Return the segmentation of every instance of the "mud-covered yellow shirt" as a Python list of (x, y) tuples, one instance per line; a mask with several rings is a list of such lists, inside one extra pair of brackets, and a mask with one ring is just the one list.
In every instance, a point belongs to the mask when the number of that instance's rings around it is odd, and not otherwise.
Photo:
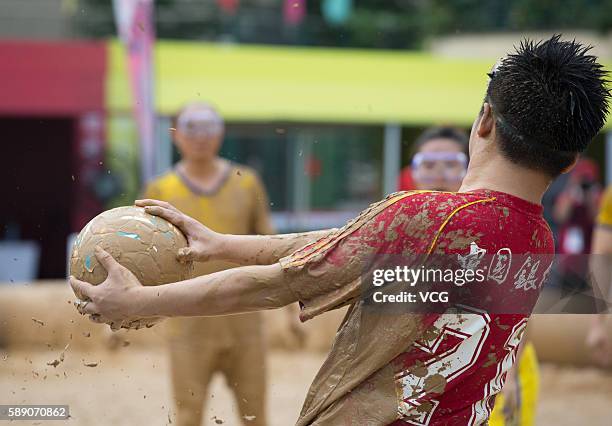
[(606, 190), (602, 198), (601, 202), (600, 209), (597, 221), (598, 224), (603, 226), (612, 227), (612, 185), (609, 185)]
[(231, 163), (218, 187), (209, 192), (205, 192), (198, 188), (184, 176), (175, 169), (163, 175), (150, 183), (144, 193), (145, 197), (167, 201), (186, 214), (194, 218), (213, 230), (221, 233), (244, 234), (270, 234), (272, 230), (269, 219), (269, 208), (268, 197), (258, 176), (252, 169)]
[[(166, 201), (170, 203), (186, 214), (194, 218), (213, 230), (221, 233), (240, 234), (269, 234), (274, 233), (269, 218), (269, 204), (267, 194), (257, 174), (250, 168), (232, 163), (216, 189), (206, 192), (201, 190), (177, 169), (172, 170), (149, 183), (144, 192), (144, 197)], [(192, 318), (180, 318), (169, 320), (167, 328), (170, 337), (189, 340), (196, 339), (208, 345), (232, 346), (250, 338), (260, 338), (262, 333), (259, 313), (222, 317)], [(237, 266), (228, 262), (214, 261), (194, 264), (195, 275), (203, 275)]]

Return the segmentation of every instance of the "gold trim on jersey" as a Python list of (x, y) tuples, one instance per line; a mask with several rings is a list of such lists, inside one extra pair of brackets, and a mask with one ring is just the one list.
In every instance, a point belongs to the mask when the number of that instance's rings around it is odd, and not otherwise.
[(440, 235), (445, 227), (455, 214), (459, 212), (459, 211), (472, 205), (480, 203), (487, 202), (495, 201), (497, 199), (494, 197), (485, 199), (477, 200), (469, 202), (454, 209), (444, 221), (439, 228), (431, 243), (427, 252), (427, 255), (431, 254)]

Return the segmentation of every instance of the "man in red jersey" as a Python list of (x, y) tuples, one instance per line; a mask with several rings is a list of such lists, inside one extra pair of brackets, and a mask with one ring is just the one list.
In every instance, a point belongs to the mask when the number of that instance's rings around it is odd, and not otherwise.
[[(493, 68), (482, 108), (474, 122), (469, 142), (470, 164), (459, 193), (424, 191), (396, 193), (373, 205), (340, 229), (279, 236), (218, 235), (163, 201), (143, 200), (136, 202), (148, 212), (166, 218), (181, 228), (188, 237), (189, 247), (178, 254), (180, 258), (197, 260), (224, 259), (248, 265), (178, 283), (144, 288), (132, 274), (99, 248), (95, 254), (108, 271), (108, 280), (96, 287), (71, 277), (71, 285), (87, 299), (77, 303), (79, 311), (96, 321), (110, 323), (151, 316), (198, 316), (221, 315), (275, 308), (297, 301), (302, 304), (301, 320), (307, 320), (334, 308), (350, 305), (332, 348), (309, 391), (297, 425), (486, 425), (497, 392), (502, 388), (507, 371), (512, 365), (529, 315), (551, 262), (552, 236), (542, 216), (541, 197), (553, 178), (569, 169), (605, 122), (610, 94), (606, 88), (606, 73), (584, 46), (555, 37), (541, 43), (526, 41)], [(363, 285), (368, 262), (386, 255), (408, 258), (413, 255), (445, 256), (472, 270), (488, 267), (486, 286), (474, 287), (483, 303), (509, 302), (506, 311), (452, 305), (443, 313), (408, 308), (392, 314), (372, 307)]]

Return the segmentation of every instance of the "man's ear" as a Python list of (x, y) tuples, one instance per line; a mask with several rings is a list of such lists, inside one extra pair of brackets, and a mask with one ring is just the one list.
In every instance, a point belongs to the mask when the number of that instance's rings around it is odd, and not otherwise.
[(562, 170), (561, 174), (565, 174), (570, 172), (576, 165), (579, 160), (579, 157), (581, 157), (577, 154), (574, 159), (572, 163)]
[(483, 105), (482, 112), (480, 119), (477, 125), (476, 131), (479, 137), (483, 138), (487, 138), (493, 130), (494, 124), (494, 118), (492, 112), (491, 107), (489, 103), (485, 102)]
[(182, 139), (184, 138), (184, 134), (178, 129), (174, 128), (169, 129), (169, 130), (171, 141), (173, 142), (174, 146), (178, 148), (181, 144)]

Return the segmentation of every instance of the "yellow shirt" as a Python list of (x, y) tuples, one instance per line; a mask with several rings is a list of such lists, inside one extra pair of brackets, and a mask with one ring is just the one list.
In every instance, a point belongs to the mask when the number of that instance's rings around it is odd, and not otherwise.
[[(257, 174), (250, 168), (230, 163), (230, 167), (216, 190), (205, 193), (198, 189), (186, 178), (176, 170), (170, 171), (150, 183), (144, 193), (145, 197), (169, 202), (183, 212), (217, 232), (235, 234), (269, 234), (273, 232), (269, 219), (269, 205), (267, 195)], [(234, 316), (198, 318), (183, 318), (167, 321), (169, 336), (190, 341), (196, 340), (205, 341), (207, 345), (231, 346), (250, 338), (261, 337), (260, 315), (256, 313)], [(237, 266), (233, 263), (213, 261), (194, 265), (195, 275), (203, 275)]]
[(167, 201), (186, 214), (194, 218), (213, 230), (221, 233), (244, 234), (268, 234), (273, 231), (269, 221), (269, 207), (267, 195), (257, 175), (252, 169), (230, 163), (230, 167), (218, 189), (209, 193), (204, 193), (194, 187), (185, 177), (173, 170), (163, 175), (150, 183), (145, 190), (145, 197)]
[(598, 224), (610, 227), (612, 227), (612, 185), (609, 185), (606, 190), (601, 201), (600, 209), (597, 221)]

